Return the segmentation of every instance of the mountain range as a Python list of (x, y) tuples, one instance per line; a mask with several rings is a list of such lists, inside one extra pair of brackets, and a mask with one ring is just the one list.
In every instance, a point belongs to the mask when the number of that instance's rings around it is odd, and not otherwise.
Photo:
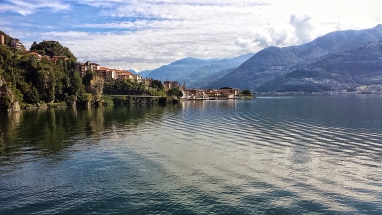
[(214, 59), (210, 59), (206, 60), (189, 57), (174, 62), (168, 65), (165, 65), (151, 71), (149, 75), (147, 77), (163, 81), (168, 79), (174, 81), (180, 81), (180, 78), (189, 74), (195, 71), (212, 62), (217, 61)]
[[(296, 92), (359, 91), (382, 92), (382, 25), (378, 25), (373, 28), (361, 30), (351, 30), (331, 32), (303, 45), (284, 47), (278, 47), (270, 46), (254, 54), (250, 54), (231, 59), (215, 60), (204, 60), (196, 59), (188, 60), (186, 65), (178, 66), (178, 70), (173, 69), (172, 73), (165, 70), (185, 61), (184, 59), (152, 71), (148, 77), (177, 80), (181, 82), (185, 81), (189, 87), (202, 88), (217, 88), (227, 86), (261, 92)], [(169, 74), (176, 74), (174, 77)]]

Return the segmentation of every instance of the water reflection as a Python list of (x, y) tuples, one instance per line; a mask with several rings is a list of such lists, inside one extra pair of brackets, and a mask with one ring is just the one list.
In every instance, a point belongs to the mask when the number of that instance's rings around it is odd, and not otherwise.
[[(174, 109), (179, 110), (180, 106), (167, 107), (152, 105), (144, 105), (140, 106), (110, 106), (82, 108), (62, 108), (25, 110), (19, 113), (7, 114), (1, 114), (0, 127), (0, 158), (3, 159), (15, 157), (17, 154), (21, 155), (24, 148), (26, 147), (30, 150), (35, 150), (45, 153), (57, 153), (61, 151), (65, 148), (72, 145), (77, 139), (81, 139), (84, 135), (88, 137), (100, 137), (105, 133), (117, 131), (122, 129), (127, 130), (136, 128), (141, 124), (149, 120), (160, 120), (164, 111)], [(97, 142), (97, 138), (93, 139)]]
[(2, 148), (0, 166), (0, 183), (4, 195), (0, 197), (3, 207), (0, 212), (14, 214), (25, 212), (44, 214), (162, 214), (207, 214), (211, 213), (226, 214), (304, 214), (314, 213), (333, 214), (341, 213), (356, 214), (377, 214), (381, 211), (382, 143), (381, 128), (382, 112), (376, 112), (382, 105), (380, 96), (368, 97), (289, 96), (260, 98), (255, 100), (203, 101), (189, 101), (173, 106), (138, 106), (106, 107), (69, 110), (65, 109), (45, 110), (41, 112), (22, 112), (16, 125), (1, 123), (5, 144)]

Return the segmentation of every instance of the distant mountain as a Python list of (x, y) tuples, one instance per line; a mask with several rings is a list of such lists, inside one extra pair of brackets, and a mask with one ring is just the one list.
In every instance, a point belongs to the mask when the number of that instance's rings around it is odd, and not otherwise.
[(254, 55), (253, 53), (249, 53), (249, 54), (242, 55), (234, 58), (229, 59), (225, 59), (213, 62), (193, 72), (188, 75), (181, 78), (189, 87), (195, 87), (198, 85), (200, 85), (199, 80), (204, 78), (207, 77), (214, 77), (210, 75), (212, 75), (216, 73), (219, 73), (224, 70), (237, 68), (237, 67)]
[(187, 83), (187, 88), (190, 89), (192, 88), (197, 89), (204, 89), (215, 88), (209, 83), (216, 81), (220, 79), (226, 75), (234, 70), (236, 68), (229, 68), (231, 69), (227, 69), (216, 72), (198, 80), (199, 81), (194, 82), (189, 85)]
[(342, 51), (327, 55), (314, 62), (308, 64), (303, 67), (296, 69), (282, 77), (277, 78), (259, 87), (264, 91), (289, 92), (291, 91), (296, 92), (300, 91), (305, 92), (345, 91), (350, 92), (356, 91), (359, 92), (369, 91), (367, 92), (382, 92), (382, 41), (377, 42), (373, 42)]
[[(289, 80), (287, 74), (302, 68), (309, 67), (309, 71), (313, 71), (313, 64), (321, 58), (320, 65), (325, 64), (325, 59), (328, 60), (336, 53), (340, 54), (346, 50), (382, 40), (382, 25), (378, 25), (372, 29), (340, 31), (330, 33), (316, 39), (311, 42), (298, 46), (292, 46), (283, 48), (269, 47), (257, 53), (234, 70), (220, 79), (207, 84), (210, 86), (216, 88), (223, 86), (229, 86), (256, 91), (288, 90), (299, 90), (292, 88), (279, 88), (279, 84), (286, 84), (285, 79)], [(361, 59), (368, 55), (368, 53), (359, 53)], [(334, 88), (323, 88), (322, 90)], [(347, 54), (354, 54), (355, 51)]]
[(148, 77), (153, 70), (146, 70), (139, 72), (139, 75), (142, 75), (140, 76), (144, 78)]
[(172, 81), (176, 81), (183, 82), (181, 78), (211, 63), (212, 62), (216, 61), (216, 59), (203, 60), (201, 59), (193, 58), (189, 57), (174, 62), (168, 65), (162, 66), (152, 71), (147, 77), (163, 81), (167, 79)]
[(136, 70), (131, 69), (128, 69), (126, 70), (135, 75), (139, 74), (135, 71)]

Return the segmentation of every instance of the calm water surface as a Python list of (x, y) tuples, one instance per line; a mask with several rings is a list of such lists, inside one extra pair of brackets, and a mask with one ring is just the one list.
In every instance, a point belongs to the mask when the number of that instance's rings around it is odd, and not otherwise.
[(0, 214), (318, 214), (382, 214), (382, 95), (359, 95), (321, 96), (276, 96), (262, 97), (252, 100), (222, 101), (187, 101), (175, 106), (114, 106), (85, 109), (64, 109), (28, 110), (12, 115), (0, 114)]

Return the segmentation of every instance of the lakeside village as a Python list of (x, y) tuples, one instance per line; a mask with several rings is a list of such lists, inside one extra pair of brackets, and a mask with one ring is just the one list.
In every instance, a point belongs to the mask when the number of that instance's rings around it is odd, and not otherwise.
[[(250, 91), (243, 96), (243, 95), (239, 88), (224, 87), (217, 89), (186, 89), (186, 83), (181, 84), (177, 81), (173, 81), (165, 80), (162, 84), (165, 90), (176, 89), (182, 92), (180, 99), (189, 100), (205, 100), (228, 99), (235, 99), (245, 97), (254, 97)], [(92, 71), (98, 76), (103, 78), (106, 82), (110, 82), (114, 81), (118, 79), (127, 80), (137, 83), (141, 83), (148, 88), (148, 86), (151, 86), (154, 79), (150, 78), (143, 78), (138, 74), (134, 74), (126, 70), (122, 70), (114, 69), (103, 67), (98, 64), (87, 61), (86, 63), (77, 62), (77, 71), (80, 73), (81, 77), (84, 77), (87, 71)], [(60, 61), (58, 60), (65, 61), (69, 59), (65, 56), (52, 56), (42, 55), (36, 52), (31, 52), (24, 50), (22, 54), (28, 54), (34, 56), (39, 62), (44, 58), (49, 59), (55, 62)], [(18, 39), (13, 39), (10, 44), (15, 48), (20, 50), (22, 45)], [(2, 37), (0, 40), (4, 45), (4, 38)], [(57, 42), (55, 41), (49, 41), (52, 42)]]
[[(173, 81), (165, 80), (162, 84), (165, 90), (176, 89), (182, 92), (182, 96), (180, 96), (181, 99), (196, 100), (204, 100), (227, 99), (234, 99), (241, 98), (242, 93), (239, 88), (225, 87), (218, 89), (186, 89), (186, 83), (181, 84), (177, 81)], [(151, 86), (154, 79), (150, 78), (143, 78), (139, 75), (134, 74), (126, 70), (120, 70), (103, 67), (96, 63), (92, 63), (88, 61), (89, 62), (83, 63), (79, 62), (77, 65), (77, 69), (80, 73), (83, 78), (87, 70), (94, 71), (97, 76), (104, 78), (105, 81), (113, 81), (119, 79), (123, 79), (138, 83), (141, 83), (145, 86)], [(62, 58), (61, 56), (55, 56), (55, 59)], [(65, 60), (65, 58), (62, 59)]]
[(0, 69), (0, 110), (5, 110), (9, 112), (17, 112), (20, 108), (39, 107), (73, 106), (77, 104), (86, 106), (102, 104), (137, 103), (177, 103), (181, 100), (208, 100), (250, 98), (254, 97), (249, 89), (240, 91), (240, 88), (224, 87), (217, 89), (186, 89), (186, 83), (181, 84), (176, 81), (167, 80), (163, 81), (142, 77), (138, 74), (123, 70), (107, 68), (93, 62), (88, 61), (84, 63), (78, 62), (74, 56), (67, 47), (63, 47), (58, 41), (44, 41), (40, 43), (33, 42), (30, 50), (26, 50), (20, 41), (0, 32), (0, 60), (4, 63)]

